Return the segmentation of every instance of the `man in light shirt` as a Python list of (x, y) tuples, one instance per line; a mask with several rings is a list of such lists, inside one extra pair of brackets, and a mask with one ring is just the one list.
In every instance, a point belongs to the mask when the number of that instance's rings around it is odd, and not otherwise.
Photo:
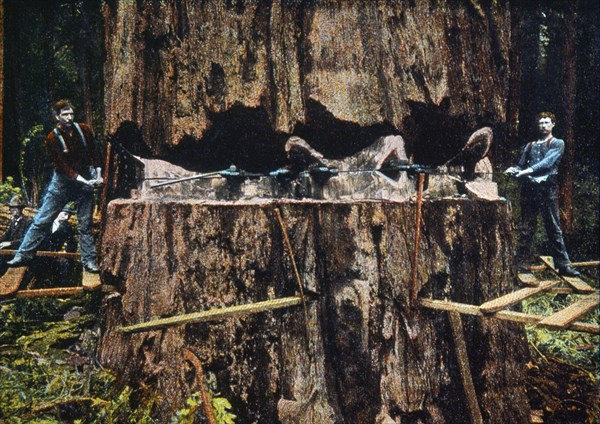
[(516, 177), (521, 185), (521, 214), (519, 228), (519, 238), (517, 252), (517, 259), (520, 272), (527, 270), (531, 264), (533, 239), (537, 223), (537, 217), (541, 214), (548, 239), (550, 251), (560, 275), (571, 276), (579, 276), (579, 272), (570, 266), (570, 262), (564, 242), (560, 225), (558, 199), (558, 165), (564, 150), (564, 141), (553, 136), (552, 132), (556, 121), (554, 115), (549, 112), (542, 112), (536, 116), (540, 138), (525, 145), (521, 152), (517, 165), (507, 169), (505, 173)]

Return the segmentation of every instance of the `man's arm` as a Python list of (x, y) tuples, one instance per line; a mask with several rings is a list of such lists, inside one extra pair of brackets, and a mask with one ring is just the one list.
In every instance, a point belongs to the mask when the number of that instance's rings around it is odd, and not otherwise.
[(95, 138), (93, 128), (89, 124), (81, 123), (80, 127), (86, 138), (86, 141), (88, 152), (90, 162), (95, 172), (95, 176), (92, 180), (92, 184), (99, 185), (103, 183), (102, 171), (101, 166), (101, 159), (99, 155), (99, 150)]
[(517, 165), (507, 168), (504, 172), (505, 173), (512, 176), (520, 176), (519, 174), (523, 172), (523, 167), (526, 163), (527, 154), (528, 152), (528, 148), (529, 144), (526, 144), (526, 145), (522, 147), (520, 152), (519, 154), (519, 158), (517, 162)]

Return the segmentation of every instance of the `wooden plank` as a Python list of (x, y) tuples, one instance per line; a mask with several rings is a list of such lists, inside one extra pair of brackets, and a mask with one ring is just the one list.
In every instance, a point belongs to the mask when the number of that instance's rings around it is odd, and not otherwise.
[(537, 287), (539, 283), (539, 280), (531, 273), (519, 273), (518, 276), (519, 281), (523, 284), (528, 286)]
[(555, 280), (553, 281), (545, 281), (540, 283), (537, 287), (525, 288), (512, 292), (498, 298), (486, 302), (479, 307), (485, 313), (490, 313), (498, 311), (507, 307), (518, 303), (525, 299), (546, 291), (561, 282), (560, 280)]
[[(595, 267), (600, 266), (600, 261), (583, 261), (581, 262), (573, 262), (572, 261), (571, 266), (576, 267)], [(546, 269), (546, 265), (536, 265), (530, 267), (531, 272), (532, 271), (542, 271)]]
[(544, 264), (564, 281), (574, 288), (576, 291), (584, 293), (591, 293), (596, 290), (590, 286), (581, 279), (582, 278), (576, 277), (560, 276), (557, 269), (554, 267), (553, 258), (546, 256), (540, 256), (540, 258), (544, 263)]
[(208, 310), (156, 319), (149, 321), (117, 328), (118, 332), (133, 333), (149, 331), (193, 323), (197, 323), (216, 320), (234, 316), (244, 315), (268, 311), (276, 309), (291, 307), (303, 304), (304, 300), (302, 296), (291, 296), (293, 297), (278, 298), (249, 304), (237, 305), (227, 307), (215, 308)]
[(530, 424), (542, 424), (544, 423), (543, 418), (543, 410), (532, 410), (530, 416)]
[(76, 287), (71, 287), (51, 288), (28, 290), (22, 290), (18, 291), (16, 295), (18, 299), (23, 298), (37, 297), (52, 296), (59, 296), (79, 294), (83, 293), (83, 288), (81, 285)]
[(15, 293), (18, 289), (21, 283), (27, 268), (25, 267), (19, 267), (17, 268), (9, 268), (6, 272), (0, 279), (0, 296), (6, 296)]
[(595, 267), (600, 266), (600, 261), (585, 261), (581, 262), (573, 262), (572, 261), (571, 266), (578, 267)]
[[(479, 306), (455, 302), (431, 299), (421, 298), (419, 302), (421, 306), (429, 309), (443, 311), (455, 311), (464, 314), (510, 321), (525, 324), (538, 325), (545, 317), (543, 316), (512, 311), (503, 310), (490, 315), (486, 315), (480, 310)], [(600, 325), (580, 322), (573, 322), (561, 329), (588, 333), (593, 334), (600, 334)]]
[(483, 424), (483, 420), (476, 393), (472, 377), (464, 334), (461, 317), (459, 313), (454, 311), (449, 311), (448, 314), (451, 328), (454, 338), (456, 355), (458, 360), (459, 368), (470, 416), (470, 422), (473, 424)]
[(573, 294), (575, 293), (573, 289), (570, 287), (552, 287), (548, 292), (552, 293), (565, 294)]
[(578, 277), (560, 276), (560, 278), (564, 280), (566, 282), (578, 292), (583, 293), (591, 293), (595, 291), (595, 289), (587, 284), (582, 279)]
[(101, 286), (101, 284), (100, 277), (98, 273), (91, 273), (84, 270), (83, 272), (82, 279), (82, 284), (84, 289), (90, 291), (97, 289)]
[[(63, 257), (77, 259), (80, 257), (80, 254), (76, 252), (65, 252), (43, 251), (36, 252), (36, 256), (51, 257)], [(9, 249), (0, 249), (0, 256), (14, 256), (17, 251)]]
[(562, 328), (588, 312), (600, 304), (600, 297), (599, 293), (595, 293), (588, 295), (569, 306), (543, 319), (539, 324), (553, 328)]

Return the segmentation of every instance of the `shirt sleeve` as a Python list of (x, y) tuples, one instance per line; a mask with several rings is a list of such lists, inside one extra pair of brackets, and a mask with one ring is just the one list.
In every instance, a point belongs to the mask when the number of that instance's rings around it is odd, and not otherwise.
[(520, 169), (523, 169), (526, 163), (528, 150), (529, 145), (530, 146), (529, 142), (522, 147), (520, 152), (518, 161), (516, 166)]
[(533, 173), (542, 173), (549, 172), (559, 162), (564, 150), (564, 141), (559, 139), (554, 138), (551, 143), (548, 150), (542, 160), (535, 164), (531, 165)]

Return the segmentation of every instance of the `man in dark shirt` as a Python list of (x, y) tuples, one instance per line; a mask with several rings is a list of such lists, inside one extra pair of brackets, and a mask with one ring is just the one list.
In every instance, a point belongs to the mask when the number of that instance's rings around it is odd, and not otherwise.
[(96, 251), (92, 231), (92, 214), (94, 203), (94, 186), (102, 184), (100, 160), (92, 129), (88, 124), (77, 124), (74, 120), (73, 105), (67, 100), (59, 100), (53, 107), (54, 116), (57, 122), (55, 129), (48, 134), (45, 141), (46, 150), (54, 168), (54, 173), (43, 200), (42, 205), (14, 258), (6, 264), (14, 267), (23, 266), (31, 261), (49, 231), (53, 221), (66, 204), (71, 201), (75, 202), (77, 211), (80, 252), (84, 268), (90, 272), (98, 272), (96, 261)]
[(521, 217), (519, 227), (519, 241), (517, 251), (517, 259), (520, 270), (526, 270), (529, 266), (532, 257), (531, 252), (537, 221), (537, 217), (541, 214), (546, 231), (552, 256), (556, 267), (561, 275), (572, 276), (578, 276), (580, 273), (570, 266), (570, 262), (564, 242), (560, 226), (558, 200), (558, 165), (564, 150), (564, 141), (553, 136), (552, 131), (555, 125), (555, 118), (553, 114), (548, 112), (541, 112), (536, 118), (541, 137), (537, 140), (529, 143), (522, 149), (517, 165), (509, 168), (505, 172), (510, 175), (516, 176), (521, 184)]
[[(5, 232), (0, 239), (0, 249), (18, 249), (21, 244), (25, 234), (31, 224), (32, 220), (23, 214), (23, 209), (27, 206), (19, 195), (14, 195), (7, 204), (12, 215), (12, 217)], [(6, 263), (7, 261), (5, 256), (0, 256), (0, 275), (3, 275), (6, 271)]]
[(11, 213), (12, 217), (6, 230), (2, 237), (0, 239), (0, 249), (18, 249), (28, 228), (32, 221), (31, 219), (23, 215), (23, 209), (27, 206), (19, 195), (14, 195), (7, 204)]

